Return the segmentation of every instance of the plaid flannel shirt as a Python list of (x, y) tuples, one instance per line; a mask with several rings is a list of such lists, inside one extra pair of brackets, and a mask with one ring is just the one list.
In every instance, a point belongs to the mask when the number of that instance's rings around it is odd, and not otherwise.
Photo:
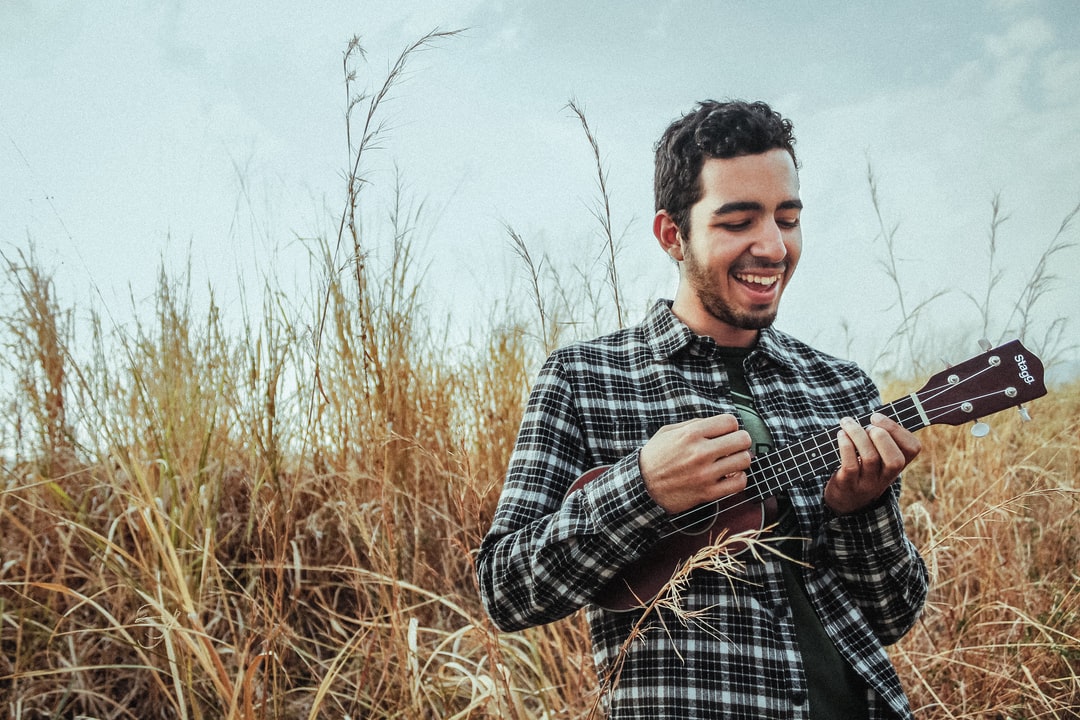
[[(641, 616), (640, 611), (612, 612), (590, 604), (590, 594), (635, 560), (671, 526), (667, 514), (648, 495), (637, 464), (640, 447), (663, 425), (735, 410), (713, 340), (695, 336), (661, 300), (639, 326), (555, 351), (543, 366), (529, 400), (493, 523), (478, 554), (478, 577), (486, 609), (499, 627), (509, 631), (554, 621), (587, 605), (595, 663), (602, 679), (615, 664), (622, 645)], [(806, 681), (779, 559), (765, 552), (760, 560), (748, 557), (742, 580), (732, 581), (714, 572), (695, 570), (682, 599), (690, 620), (655, 611), (647, 618), (644, 634), (628, 647), (617, 681), (604, 694), (611, 718), (809, 718)], [(925, 565), (904, 531), (896, 484), (870, 509), (851, 516), (833, 517), (823, 505), (824, 476), (788, 490), (803, 542), (803, 577), (809, 598), (838, 650), (867, 682), (871, 718), (912, 717), (908, 701), (883, 646), (899, 640), (911, 627), (921, 611), (929, 583)], [(777, 448), (835, 425), (842, 417), (864, 414), (880, 404), (877, 388), (858, 366), (828, 356), (771, 327), (763, 331), (745, 364), (746, 378)], [(567, 499), (566, 493), (577, 477), (599, 464), (613, 467)]]

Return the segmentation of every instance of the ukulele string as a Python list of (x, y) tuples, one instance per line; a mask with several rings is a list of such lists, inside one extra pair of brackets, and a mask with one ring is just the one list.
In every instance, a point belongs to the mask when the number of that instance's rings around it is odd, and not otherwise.
[[(814, 461), (827, 460), (839, 454), (833, 440), (840, 426), (836, 425), (827, 430), (811, 436), (790, 446), (773, 451), (753, 460), (747, 476), (758, 476), (753, 486), (758, 497), (744, 497), (725, 508), (725, 512), (734, 510), (748, 504), (757, 503), (771, 495), (779, 492), (795, 482), (770, 484), (770, 477), (786, 477), (794, 472), (796, 480), (806, 468), (813, 470)], [(966, 401), (983, 399), (997, 393), (992, 392), (934, 407), (930, 410), (922, 409), (930, 423), (924, 423), (916, 403), (933, 401), (942, 395), (950, 392), (993, 368), (987, 367), (955, 383), (948, 383), (924, 390), (925, 396), (921, 402), (917, 397), (906, 410), (898, 410), (897, 405), (912, 398), (910, 394), (857, 419), (865, 427), (874, 411), (887, 415), (894, 410), (893, 419), (906, 428), (920, 429), (951, 413)], [(672, 521), (693, 525), (714, 516), (721, 504), (738, 494), (705, 503), (673, 516)], [(665, 538), (685, 530), (676, 527), (660, 535)]]

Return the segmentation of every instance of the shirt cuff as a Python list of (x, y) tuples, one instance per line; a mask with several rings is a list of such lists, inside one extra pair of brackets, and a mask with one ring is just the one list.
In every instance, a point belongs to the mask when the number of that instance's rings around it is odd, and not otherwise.
[(841, 520), (845, 518), (851, 519), (858, 518), (859, 516), (872, 514), (885, 505), (889, 504), (891, 497), (890, 489), (886, 489), (880, 496), (868, 505), (851, 513), (841, 514), (836, 513), (829, 507), (827, 503), (822, 502), (825, 522), (830, 522), (834, 520)]
[(901, 561), (905, 555), (903, 522), (899, 507), (891, 490), (886, 490), (884, 494), (868, 507), (851, 514), (837, 515), (825, 507), (825, 528), (829, 543), (837, 558), (867, 562), (871, 556), (879, 562), (888, 563), (894, 560)]
[(611, 542), (628, 547), (636, 551), (642, 551), (654, 542), (659, 535), (667, 518), (667, 512), (656, 503), (648, 492), (638, 466), (638, 452), (634, 452), (613, 465), (604, 473), (582, 487), (583, 500), (594, 522), (594, 529)]

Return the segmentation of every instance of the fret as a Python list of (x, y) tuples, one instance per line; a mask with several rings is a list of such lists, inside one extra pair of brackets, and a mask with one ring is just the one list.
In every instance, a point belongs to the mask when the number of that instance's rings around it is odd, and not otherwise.
[[(789, 445), (753, 459), (748, 470), (747, 494), (754, 500), (761, 500), (783, 492), (796, 485), (833, 472), (841, 464), (836, 438), (841, 426), (837, 425)], [(886, 405), (874, 411), (890, 417), (911, 432), (926, 427), (925, 414), (916, 394), (914, 393)], [(872, 412), (855, 418), (864, 427), (869, 425)]]

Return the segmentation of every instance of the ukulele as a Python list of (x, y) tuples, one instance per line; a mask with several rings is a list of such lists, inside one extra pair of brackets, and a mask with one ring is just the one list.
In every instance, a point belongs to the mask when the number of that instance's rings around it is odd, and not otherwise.
[[(626, 611), (638, 608), (657, 596), (682, 562), (718, 539), (746, 531), (760, 530), (775, 501), (774, 496), (799, 483), (832, 474), (840, 465), (836, 426), (753, 459), (747, 472), (747, 486), (743, 491), (675, 515), (672, 519), (674, 530), (660, 539), (644, 556), (610, 580), (596, 594), (592, 602), (608, 610)], [(1030, 419), (1022, 403), (1046, 395), (1042, 362), (1016, 339), (933, 375), (921, 389), (875, 410), (890, 417), (911, 432), (936, 424), (959, 425), (973, 421), (972, 433), (981, 438), (990, 430), (979, 418), (1012, 407), (1019, 407), (1024, 420)], [(608, 465), (591, 469), (576, 480), (566, 495), (570, 496), (609, 469)], [(747, 546), (736, 542), (725, 548), (725, 552), (740, 553)], [(871, 413), (855, 419), (866, 427)]]

